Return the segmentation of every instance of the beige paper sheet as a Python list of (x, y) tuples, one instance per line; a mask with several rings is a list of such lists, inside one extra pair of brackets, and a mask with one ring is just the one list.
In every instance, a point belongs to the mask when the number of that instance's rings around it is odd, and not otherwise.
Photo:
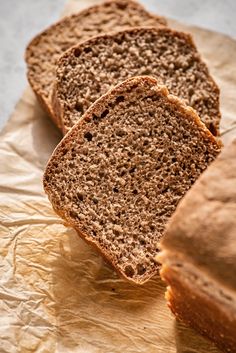
[[(42, 188), (42, 175), (47, 160), (61, 137), (59, 133), (40, 108), (31, 90), (27, 88), (0, 136), (0, 300), (0, 352), (13, 353), (18, 352), (109, 353), (123, 352), (130, 353), (146, 352), (171, 353), (214, 353), (219, 352), (213, 345), (191, 330), (176, 322), (167, 307), (164, 297), (165, 289), (158, 276), (145, 285), (140, 287), (127, 283), (121, 279), (106, 265), (98, 254), (81, 240), (72, 229), (65, 228), (60, 219), (54, 214)], [(187, 30), (193, 34), (202, 54), (221, 89), (223, 118), (222, 122), (223, 139), (226, 144), (236, 135), (236, 101), (235, 97), (236, 77), (236, 42), (225, 36), (197, 28), (184, 26), (171, 21), (172, 26)], [(67, 8), (67, 14), (86, 5), (84, 1), (71, 1)]]

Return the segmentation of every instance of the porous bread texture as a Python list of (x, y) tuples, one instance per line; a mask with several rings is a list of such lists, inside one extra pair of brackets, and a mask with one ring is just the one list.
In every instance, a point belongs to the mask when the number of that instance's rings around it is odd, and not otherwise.
[(145, 282), (157, 272), (158, 268), (155, 258), (158, 251), (157, 244), (162, 235), (166, 222), (172, 214), (181, 198), (207, 166), (217, 155), (220, 148), (218, 143), (193, 110), (185, 105), (177, 98), (169, 94), (165, 86), (158, 86), (156, 79), (148, 77), (138, 77), (127, 80), (110, 91), (93, 104), (59, 144), (48, 163), (44, 176), (44, 188), (56, 212), (69, 224), (79, 231), (80, 236), (100, 250), (101, 254), (126, 278), (140, 284)]
[(222, 152), (212, 164), (202, 175), (180, 203), (167, 225), (164, 236), (161, 242), (161, 252), (157, 258), (162, 264), (161, 277), (168, 283), (167, 299), (171, 309), (177, 317), (215, 342), (225, 352), (236, 352), (236, 282), (235, 278), (236, 268), (236, 146), (236, 139), (230, 145), (224, 148)]
[(58, 63), (56, 83), (55, 83), (53, 104), (59, 115), (62, 122), (62, 128), (65, 134), (73, 126), (93, 102), (115, 85), (130, 77), (141, 75), (150, 75), (157, 78), (159, 83), (167, 86), (171, 93), (185, 100), (186, 103), (195, 109), (202, 120), (214, 135), (218, 134), (220, 120), (219, 101), (219, 89), (209, 73), (206, 65), (202, 61), (190, 35), (163, 27), (161, 28), (144, 28), (128, 29), (112, 35), (103, 35), (89, 40), (73, 48), (64, 54)]
[(98, 5), (88, 8), (81, 12), (65, 18), (35, 37), (29, 44), (26, 50), (27, 75), (30, 84), (39, 100), (58, 126), (60, 127), (60, 122), (52, 108), (51, 101), (52, 89), (55, 76), (55, 67), (58, 60), (63, 53), (72, 46), (99, 34), (119, 30), (128, 27), (147, 25), (155, 26), (166, 25), (166, 21), (164, 18), (151, 14), (144, 9), (142, 5), (132, 0), (114, 0), (112, 1), (107, 1)]

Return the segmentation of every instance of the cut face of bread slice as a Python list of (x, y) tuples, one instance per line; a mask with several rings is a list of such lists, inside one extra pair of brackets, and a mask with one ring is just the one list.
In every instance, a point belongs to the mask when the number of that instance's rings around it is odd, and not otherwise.
[(180, 199), (219, 152), (219, 145), (211, 134), (192, 109), (187, 107), (176, 97), (169, 95), (165, 87), (157, 85), (157, 80), (149, 77), (132, 78), (119, 85), (95, 102), (79, 121), (64, 138), (54, 152), (47, 166), (44, 177), (44, 188), (56, 212), (79, 232), (84, 239), (96, 246), (123, 276), (137, 283), (143, 283), (155, 274), (158, 268), (154, 258), (158, 251), (157, 244), (162, 235), (165, 224), (174, 211)]
[(187, 104), (193, 107), (212, 133), (217, 136), (220, 121), (219, 102), (219, 89), (209, 74), (207, 67), (201, 60), (196, 48), (189, 35), (163, 27), (158, 29), (147, 28), (131, 29), (112, 35), (99, 36), (71, 49), (61, 58), (57, 71), (57, 79), (55, 87), (54, 107), (62, 121), (64, 132), (68, 131), (79, 119), (90, 105), (110, 88), (130, 77), (141, 75), (150, 75), (156, 77), (159, 83), (167, 86), (171, 93), (185, 100)]
[(60, 56), (70, 47), (99, 34), (119, 30), (124, 28), (144, 25), (151, 26), (156, 26), (165, 25), (166, 21), (162, 18), (151, 14), (144, 9), (141, 5), (131, 0), (115, 0), (105, 2), (96, 6), (91, 7), (79, 13), (63, 19), (34, 38), (28, 46), (26, 52), (27, 73), (29, 81), (34, 91), (43, 105), (50, 115), (59, 126), (60, 124), (51, 107), (51, 99), (52, 87), (55, 77), (55, 66)]
[(236, 140), (229, 146), (225, 147), (221, 154), (203, 174), (180, 203), (176, 211), (170, 220), (161, 243), (161, 252), (157, 259), (164, 264), (160, 275), (169, 284), (167, 298), (171, 309), (177, 317), (215, 342), (224, 352), (235, 352), (236, 342), (236, 254)]

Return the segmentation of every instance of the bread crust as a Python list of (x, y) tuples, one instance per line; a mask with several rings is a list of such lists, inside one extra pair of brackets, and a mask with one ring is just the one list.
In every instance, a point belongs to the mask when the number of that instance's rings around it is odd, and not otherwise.
[(31, 64), (31, 57), (35, 47), (39, 46), (42, 39), (49, 36), (49, 37), (57, 32), (60, 27), (69, 26), (73, 19), (80, 18), (88, 17), (90, 14), (102, 12), (104, 7), (108, 7), (114, 3), (115, 3), (121, 6), (125, 4), (131, 8), (141, 11), (157, 21), (158, 24), (163, 26), (168, 25), (164, 17), (158, 16), (154, 14), (148, 13), (142, 5), (133, 0), (109, 0), (97, 5), (94, 5), (79, 12), (63, 18), (63, 19), (48, 27), (33, 38), (28, 45), (25, 52), (25, 59), (27, 66), (27, 77), (30, 84), (39, 101), (43, 108), (49, 115), (55, 124), (60, 128), (61, 124), (60, 117), (55, 112), (51, 102), (53, 98), (51, 91), (51, 96), (47, 97), (44, 93), (43, 89), (38, 89), (38, 84), (34, 77), (34, 65)]
[(56, 208), (53, 199), (48, 181), (47, 179), (50, 174), (51, 165), (53, 160), (56, 160), (60, 150), (66, 146), (70, 146), (76, 135), (78, 130), (83, 128), (83, 124), (91, 120), (94, 114), (99, 116), (112, 99), (122, 94), (125, 95), (125, 91), (131, 89), (136, 85), (145, 85), (151, 87), (159, 93), (168, 98), (171, 103), (176, 106), (185, 114), (187, 119), (193, 120), (204, 135), (206, 139), (210, 139), (217, 149), (220, 150), (220, 145), (214, 137), (202, 122), (196, 113), (192, 108), (188, 107), (179, 99), (169, 94), (168, 90), (163, 86), (157, 86), (157, 79), (150, 77), (143, 76), (129, 79), (114, 88), (95, 102), (85, 113), (82, 118), (67, 134), (62, 140), (54, 151), (51, 158), (48, 163), (44, 175), (43, 182), (45, 191), (54, 208), (55, 212), (67, 222), (71, 226), (76, 229), (80, 236), (88, 243), (97, 249), (108, 262), (112, 264), (121, 275), (131, 282), (138, 284), (143, 284), (157, 273), (159, 267), (157, 264), (155, 270), (147, 277), (141, 277), (140, 280), (134, 279), (127, 277), (123, 271), (117, 266), (117, 264), (109, 253), (105, 249), (101, 247), (99, 243), (92, 240), (91, 236), (80, 231), (76, 223), (69, 213), (69, 210), (64, 210)]
[(191, 283), (186, 280), (180, 270), (164, 265), (161, 271), (161, 276), (169, 285), (166, 293), (166, 297), (169, 307), (178, 320), (179, 320), (190, 326), (207, 338), (212, 340), (222, 351), (230, 353), (236, 353), (236, 339), (235, 335), (236, 327), (236, 316), (232, 317), (216, 299), (213, 292), (211, 297), (195, 285), (193, 281)]

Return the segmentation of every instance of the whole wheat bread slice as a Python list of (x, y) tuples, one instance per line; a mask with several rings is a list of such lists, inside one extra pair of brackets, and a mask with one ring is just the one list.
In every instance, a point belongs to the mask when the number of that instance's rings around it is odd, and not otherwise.
[(151, 14), (144, 9), (143, 6), (131, 0), (115, 0), (105, 2), (87, 9), (79, 13), (63, 19), (40, 34), (35, 37), (30, 43), (27, 48), (25, 58), (26, 58), (28, 79), (37, 97), (47, 111), (59, 127), (60, 123), (54, 114), (51, 105), (51, 99), (52, 87), (55, 77), (55, 66), (60, 56), (69, 48), (100, 33), (104, 33), (122, 29), (123, 28), (144, 25), (158, 26), (167, 24), (165, 19)]
[(196, 110), (202, 120), (215, 136), (218, 132), (220, 119), (219, 102), (219, 89), (209, 73), (207, 67), (202, 61), (199, 55), (190, 35), (175, 31), (165, 27), (157, 29), (153, 28), (142, 28), (130, 29), (111, 35), (103, 35), (89, 40), (73, 48), (64, 54), (59, 63), (54, 95), (54, 108), (56, 113), (62, 121), (62, 126), (65, 133), (76, 123), (90, 105), (110, 88), (130, 77), (141, 75), (150, 75), (156, 77), (161, 84), (165, 84), (171, 93), (183, 99)]
[(47, 166), (44, 176), (44, 188), (56, 212), (69, 224), (78, 230), (80, 236), (95, 246), (108, 261), (126, 278), (140, 284), (145, 282), (157, 272), (158, 266), (155, 260), (158, 250), (157, 244), (162, 235), (166, 223), (174, 211), (179, 201), (207, 166), (217, 155), (220, 148), (218, 143), (193, 110), (185, 105), (177, 98), (169, 94), (165, 86), (158, 86), (156, 79), (148, 77), (136, 77), (128, 80), (112, 89), (93, 104), (74, 127), (66, 135), (55, 150)]

